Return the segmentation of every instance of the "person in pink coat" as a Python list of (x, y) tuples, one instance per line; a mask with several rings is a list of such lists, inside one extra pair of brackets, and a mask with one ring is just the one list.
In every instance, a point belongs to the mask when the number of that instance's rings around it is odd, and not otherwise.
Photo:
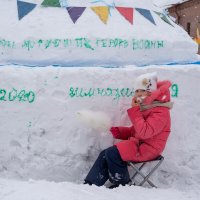
[(121, 184), (124, 185), (128, 183), (130, 179), (127, 167), (127, 161), (146, 161), (154, 159), (162, 153), (166, 145), (167, 140), (170, 133), (171, 122), (170, 119), (170, 109), (172, 108), (172, 104), (170, 101), (170, 93), (169, 89), (171, 85), (171, 82), (167, 80), (163, 81), (157, 81), (157, 73), (148, 73), (140, 76), (136, 79), (134, 84), (135, 94), (130, 107), (127, 112), (132, 125), (129, 127), (111, 127), (110, 131), (114, 138), (122, 140), (111, 147), (102, 151), (85, 179), (85, 183), (100, 186), (104, 184), (108, 179), (117, 186)]
[[(119, 150), (121, 157), (124, 161), (145, 161), (153, 159), (159, 156), (163, 151), (165, 147), (170, 131), (171, 124), (169, 111), (172, 107), (172, 103), (170, 101), (170, 95), (169, 88), (171, 85), (171, 81), (157, 81), (155, 86), (153, 85), (154, 81), (149, 82), (145, 83), (146, 79), (144, 78), (144, 83), (136, 85), (135, 96), (132, 101), (132, 107), (127, 110), (129, 118), (133, 126), (127, 127), (112, 127), (111, 131), (114, 137), (118, 139), (124, 140), (116, 144), (118, 150)], [(143, 103), (141, 98), (144, 98)]]

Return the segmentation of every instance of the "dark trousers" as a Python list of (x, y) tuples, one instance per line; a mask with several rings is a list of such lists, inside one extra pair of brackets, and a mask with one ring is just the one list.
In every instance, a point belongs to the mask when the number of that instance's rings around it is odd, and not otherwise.
[(118, 150), (115, 145), (104, 150), (100, 153), (98, 157), (85, 179), (85, 183), (92, 184), (96, 184), (94, 185), (100, 186), (104, 185), (107, 180), (109, 179), (111, 183), (118, 185), (122, 184), (123, 185), (127, 184), (130, 180), (129, 174), (126, 162), (122, 160)]

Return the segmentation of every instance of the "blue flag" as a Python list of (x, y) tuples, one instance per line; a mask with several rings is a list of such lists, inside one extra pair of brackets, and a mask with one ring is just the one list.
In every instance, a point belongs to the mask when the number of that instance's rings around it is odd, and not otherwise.
[(17, 1), (18, 13), (18, 19), (20, 20), (26, 15), (33, 10), (36, 6), (36, 4), (25, 2), (17, 0), (19, 1)]
[(138, 12), (148, 20), (155, 25), (156, 25), (156, 24), (151, 14), (150, 10), (139, 8), (135, 8)]

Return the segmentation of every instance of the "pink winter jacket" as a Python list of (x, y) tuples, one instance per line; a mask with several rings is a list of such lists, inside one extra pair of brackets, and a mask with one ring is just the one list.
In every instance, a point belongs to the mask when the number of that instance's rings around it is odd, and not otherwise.
[[(119, 127), (119, 134), (116, 139), (121, 139), (123, 140), (115, 144), (117, 147), (123, 160), (126, 161), (144, 161), (153, 159), (160, 155), (163, 151), (165, 147), (168, 137), (170, 133), (170, 115), (169, 108), (163, 106), (156, 107), (141, 111), (139, 106), (131, 108), (127, 110), (129, 117), (132, 123), (132, 127)], [(172, 84), (168, 81), (157, 82), (157, 90), (151, 93), (151, 96), (147, 97), (144, 103), (146, 104), (150, 104), (154, 101), (165, 102), (170, 102), (170, 93), (169, 88)]]

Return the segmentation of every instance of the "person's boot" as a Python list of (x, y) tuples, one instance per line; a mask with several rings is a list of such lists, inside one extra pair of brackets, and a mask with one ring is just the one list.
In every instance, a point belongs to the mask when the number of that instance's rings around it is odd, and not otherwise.
[(93, 184), (89, 181), (84, 180), (84, 183), (82, 184), (87, 184), (91, 186)]
[(119, 187), (119, 184), (115, 184), (111, 185), (108, 187), (106, 188), (111, 189)]
[(127, 183), (123, 184), (118, 184), (114, 183), (107, 187), (107, 188), (111, 189), (119, 187), (120, 185), (125, 186), (127, 185), (131, 186), (131, 182), (132, 183), (130, 179)]

